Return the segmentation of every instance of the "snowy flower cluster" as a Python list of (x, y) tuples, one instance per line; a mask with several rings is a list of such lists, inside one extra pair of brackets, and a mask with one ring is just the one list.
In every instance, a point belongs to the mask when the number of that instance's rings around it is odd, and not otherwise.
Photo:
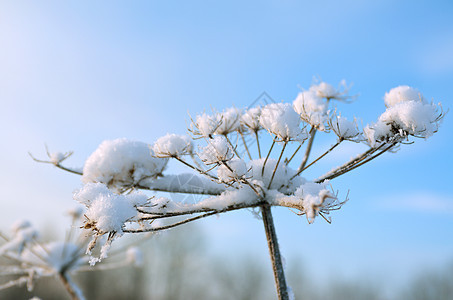
[[(164, 158), (155, 157), (153, 151), (148, 144), (141, 142), (124, 139), (118, 139), (114, 140), (104, 141), (86, 161), (83, 170), (82, 183), (98, 182), (103, 183), (111, 187), (127, 187), (139, 184), (144, 180), (153, 179), (161, 175), (167, 163), (168, 159)], [(173, 145), (170, 150), (174, 150), (177, 146)]]
[(308, 135), (304, 129), (300, 127), (301, 121), (300, 117), (289, 103), (274, 103), (266, 105), (261, 111), (261, 114), (259, 119), (262, 127), (282, 141), (288, 142), (289, 141), (303, 141), (308, 138)]
[(184, 155), (191, 154), (193, 149), (193, 145), (191, 140), (189, 136), (185, 136), (173, 134), (168, 134), (160, 138), (156, 141), (153, 147), (154, 152), (156, 157), (163, 158), (176, 157)]
[(203, 148), (201, 152), (199, 152), (199, 156), (203, 162), (207, 165), (216, 164), (223, 161), (227, 161), (233, 158), (234, 155), (232, 147), (228, 143), (225, 137), (221, 136), (216, 136), (215, 138), (208, 140), (208, 145)]
[(398, 142), (406, 139), (410, 136), (425, 138), (432, 136), (438, 130), (443, 114), (440, 106), (433, 103), (427, 103), (423, 95), (415, 89), (405, 86), (399, 86), (389, 91), (384, 98), (387, 109), (378, 119), (376, 123), (368, 125), (364, 128), (364, 132), (365, 136), (372, 147), (378, 143), (383, 142)]
[[(92, 263), (106, 256), (108, 248), (114, 239), (127, 232), (152, 232), (164, 230), (215, 214), (237, 209), (270, 206), (281, 206), (296, 209), (312, 223), (318, 215), (330, 222), (329, 212), (340, 208), (343, 203), (334, 194), (330, 184), (331, 180), (361, 166), (385, 152), (392, 150), (411, 136), (427, 138), (437, 131), (443, 115), (440, 106), (428, 102), (418, 90), (407, 86), (396, 87), (385, 94), (384, 103), (387, 108), (377, 121), (360, 129), (355, 118), (345, 118), (338, 110), (335, 100), (343, 101), (349, 99), (348, 91), (343, 81), (338, 88), (324, 82), (320, 82), (299, 93), (292, 103), (275, 103), (243, 109), (233, 107), (207, 114), (203, 113), (193, 119), (188, 129), (192, 136), (169, 134), (161, 137), (151, 144), (123, 139), (104, 141), (87, 160), (83, 169), (82, 182), (86, 184), (74, 194), (74, 199), (85, 206), (84, 227), (92, 231), (94, 237), (88, 248), (89, 253), (100, 236), (108, 236), (98, 259), (92, 258)], [(334, 150), (339, 144), (349, 142), (366, 142), (370, 149), (315, 179), (306, 180), (305, 171)], [(177, 202), (170, 198), (149, 196), (134, 190), (140, 189), (161, 192), (208, 195), (195, 203)], [(334, 144), (316, 157), (311, 156), (316, 131), (335, 136)], [(169, 161), (175, 161), (189, 168), (190, 173), (178, 174), (165, 174), (165, 167)], [(23, 227), (8, 246), (19, 250), (25, 241), (33, 235)], [(67, 170), (60, 164), (68, 155), (49, 155), (50, 163)], [(162, 225), (159, 220), (176, 216), (185, 217), (183, 221), (175, 221), (169, 225)], [(6, 251), (4, 245), (0, 251)]]
[(133, 193), (125, 195), (119, 195), (114, 193), (101, 183), (90, 183), (86, 184), (74, 194), (74, 199), (88, 208), (84, 216), (87, 218), (86, 224), (90, 224), (93, 229), (101, 234), (113, 232), (120, 236), (125, 223), (134, 220), (137, 216), (137, 212), (136, 207), (146, 205), (148, 201), (148, 197), (144, 194), (140, 193)]

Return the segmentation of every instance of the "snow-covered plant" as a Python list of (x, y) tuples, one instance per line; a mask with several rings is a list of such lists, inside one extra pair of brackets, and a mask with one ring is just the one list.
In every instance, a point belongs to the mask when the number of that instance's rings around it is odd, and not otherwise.
[[(210, 114), (204, 113), (192, 118), (188, 130), (192, 137), (168, 134), (160, 138), (153, 144), (149, 144), (122, 139), (103, 142), (86, 161), (83, 171), (74, 170), (61, 165), (62, 159), (55, 159), (50, 154), (48, 162), (64, 170), (82, 175), (83, 187), (74, 194), (75, 199), (87, 207), (84, 227), (91, 230), (92, 240), (87, 249), (89, 253), (101, 236), (107, 236), (99, 256), (92, 258), (91, 263), (99, 261), (107, 255), (107, 250), (113, 240), (125, 234), (155, 232), (168, 229), (209, 216), (245, 208), (260, 208), (271, 257), (279, 299), (288, 299), (289, 296), (271, 210), (272, 206), (286, 207), (296, 211), (298, 215), (305, 215), (310, 224), (319, 216), (331, 223), (330, 212), (339, 209), (347, 201), (347, 194), (341, 201), (333, 187), (333, 179), (357, 168), (385, 153), (396, 149), (402, 143), (407, 144), (413, 136), (427, 138), (437, 131), (443, 114), (440, 104), (428, 103), (420, 92), (405, 85), (391, 90), (384, 97), (386, 109), (377, 121), (360, 129), (354, 117), (344, 118), (336, 106), (337, 101), (347, 102), (351, 98), (343, 81), (338, 88), (322, 81), (301, 92), (292, 103), (276, 103), (244, 109), (232, 108)], [(304, 171), (311, 167), (341, 144), (346, 142), (365, 143), (369, 146), (366, 151), (317, 178), (304, 178)], [(207, 195), (199, 201), (194, 203), (175, 202), (172, 198), (147, 195), (137, 190)], [(333, 137), (333, 144), (317, 157), (311, 158), (315, 137), (318, 130)], [(189, 173), (177, 174), (167, 174), (164, 169), (169, 161), (179, 162), (188, 168)], [(165, 219), (166, 223), (154, 222)]]
[(0, 283), (0, 290), (15, 286), (26, 285), (28, 291), (32, 291), (37, 280), (46, 277), (53, 277), (62, 282), (66, 290), (72, 299), (84, 299), (82, 291), (72, 279), (73, 275), (79, 272), (113, 269), (130, 265), (139, 265), (142, 260), (140, 251), (137, 247), (132, 247), (119, 251), (124, 258), (113, 262), (99, 264), (94, 268), (87, 265), (89, 258), (85, 253), (90, 240), (87, 236), (88, 230), (79, 228), (83, 221), (83, 208), (71, 209), (68, 213), (72, 220), (71, 228), (67, 233), (63, 241), (43, 242), (39, 233), (27, 220), (18, 221), (11, 226), (10, 234), (4, 234), (0, 232), (0, 236), (3, 241), (0, 245), (0, 257), (9, 263), (0, 267), (0, 275), (11, 278), (5, 282)]

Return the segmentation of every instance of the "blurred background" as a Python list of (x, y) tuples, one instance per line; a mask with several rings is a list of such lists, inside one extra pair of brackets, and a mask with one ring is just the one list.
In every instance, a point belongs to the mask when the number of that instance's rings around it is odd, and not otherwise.
[[(26, 219), (55, 237), (61, 237), (69, 224), (64, 211), (76, 205), (71, 193), (81, 186), (80, 177), (32, 161), (27, 151), (39, 158), (46, 158), (44, 143), (53, 152), (74, 150), (74, 154), (65, 164), (79, 168), (103, 140), (124, 137), (151, 143), (166, 133), (185, 133), (190, 115), (231, 106), (247, 107), (265, 91), (274, 101), (292, 102), (301, 88), (308, 88), (317, 78), (335, 85), (343, 79), (352, 84), (351, 93), (359, 95), (353, 104), (337, 104), (345, 117), (357, 117), (365, 125), (376, 120), (385, 109), (383, 98), (385, 92), (398, 85), (409, 85), (419, 89), (427, 98), (443, 104), (444, 110), (451, 108), (453, 95), (453, 1), (271, 1), (251, 2), (231, 1), (227, 3), (134, 1), (20, 1), (0, 1), (0, 139), (2, 143), (0, 162), (1, 211), (0, 230), (7, 231), (16, 219)], [(313, 224), (285, 209), (274, 209), (275, 222), (291, 285), (298, 299), (410, 299), (410, 295), (426, 295), (425, 299), (441, 299), (429, 291), (451, 291), (453, 256), (453, 193), (451, 189), (453, 121), (448, 113), (438, 133), (427, 140), (416, 140), (415, 144), (402, 147), (397, 154), (388, 154), (332, 182), (343, 198), (349, 190), (350, 201), (339, 211), (334, 213), (332, 225), (319, 219)], [(262, 299), (274, 297), (273, 281), (262, 224), (247, 210), (200, 221), (193, 226), (168, 232), (150, 240), (145, 246), (149, 265), (142, 273), (125, 290), (137, 283), (138, 298), (175, 299), (199, 298), (218, 299)], [(348, 144), (320, 162), (318, 168), (307, 174), (310, 179), (358, 154), (363, 147)], [(99, 280), (92, 293), (108, 293), (115, 276), (127, 276), (120, 272), (107, 274), (88, 273)], [(333, 143), (332, 137), (321, 135), (314, 145), (319, 153)], [(181, 166), (171, 165), (168, 173), (186, 171)], [(91, 285), (94, 279), (84, 277), (78, 280)], [(87, 292), (88, 299), (100, 298), (101, 294), (92, 295)]]

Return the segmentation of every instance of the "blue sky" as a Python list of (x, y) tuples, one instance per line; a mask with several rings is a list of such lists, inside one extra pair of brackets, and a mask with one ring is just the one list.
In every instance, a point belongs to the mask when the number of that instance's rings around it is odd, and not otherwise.
[[(416, 87), (429, 99), (442, 102), (445, 109), (452, 108), (453, 90), (453, 1), (317, 1), (205, 2), (109, 1), (1, 1), (0, 10), (0, 137), (2, 141), (0, 185), (2, 192), (0, 228), (6, 229), (17, 217), (31, 219), (36, 225), (54, 228), (65, 220), (62, 212), (73, 205), (72, 191), (80, 186), (79, 178), (31, 161), (27, 152), (44, 157), (44, 142), (54, 151), (75, 150), (69, 165), (81, 166), (86, 158), (103, 140), (124, 137), (151, 143), (168, 132), (185, 133), (188, 111), (193, 115), (213, 107), (221, 109), (231, 106), (246, 107), (264, 91), (276, 100), (292, 101), (302, 87), (308, 88), (315, 76), (336, 85), (342, 78), (353, 84), (351, 93), (360, 95), (353, 104), (339, 105), (344, 115), (358, 117), (366, 124), (373, 121), (384, 111), (383, 96), (390, 88), (404, 84)], [(439, 266), (453, 259), (453, 241), (448, 237), (453, 229), (453, 193), (450, 188), (453, 163), (451, 158), (453, 122), (449, 113), (437, 134), (426, 141), (417, 139), (414, 145), (404, 146), (397, 154), (389, 154), (335, 181), (334, 186), (343, 195), (350, 189), (350, 201), (334, 215), (332, 226), (318, 220), (312, 225), (286, 210), (276, 209), (275, 216), (281, 245), (289, 261), (296, 256), (320, 278), (339, 275), (356, 276), (366, 272), (388, 284), (399, 278), (409, 278), (414, 272), (427, 266)], [(208, 236), (212, 253), (234, 253), (238, 251), (266, 255), (261, 224), (246, 211), (201, 222)], [(358, 152), (354, 147), (345, 147), (318, 166), (328, 170)], [(319, 152), (329, 146), (331, 140), (322, 137), (318, 142)]]

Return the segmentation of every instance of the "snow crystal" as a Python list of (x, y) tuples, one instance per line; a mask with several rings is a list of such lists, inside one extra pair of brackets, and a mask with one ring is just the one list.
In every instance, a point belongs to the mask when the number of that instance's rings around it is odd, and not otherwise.
[(218, 177), (220, 181), (228, 183), (233, 181), (237, 181), (247, 174), (247, 166), (244, 160), (236, 158), (234, 158), (226, 163), (226, 165), (222, 164), (217, 170)]
[(324, 124), (326, 120), (327, 116), (327, 110), (328, 106), (326, 102), (313, 91), (306, 91), (300, 92), (296, 98), (293, 102), (293, 107), (296, 112), (300, 115), (301, 119), (315, 127), (321, 130), (325, 130)]
[(221, 136), (217, 136), (214, 138), (208, 140), (208, 145), (202, 149), (202, 151), (198, 154), (201, 160), (206, 164), (212, 164), (217, 163), (220, 161), (227, 161), (233, 158), (234, 155), (233, 150), (227, 141), (225, 137)]
[(260, 126), (259, 118), (261, 114), (261, 107), (257, 106), (259, 107), (254, 107), (249, 109), (242, 115), (241, 122), (244, 126), (250, 129), (251, 131), (256, 132), (260, 129), (261, 129), (261, 124)]
[(388, 92), (385, 94), (384, 98), (385, 104), (387, 107), (391, 107), (402, 102), (411, 101), (418, 101), (425, 102), (425, 100), (422, 94), (416, 89), (405, 85), (406, 86), (399, 86), (392, 89)]
[(146, 178), (155, 178), (162, 173), (169, 159), (153, 157), (154, 153), (146, 143), (124, 139), (117, 139), (103, 142), (93, 154), (86, 161), (83, 171), (82, 183), (97, 182), (101, 182), (114, 187), (128, 186), (140, 183), (140, 181)]
[(133, 193), (126, 195), (119, 195), (112, 192), (102, 183), (89, 183), (74, 194), (74, 199), (87, 207), (87, 210), (85, 214), (88, 224), (92, 225), (100, 233), (114, 232), (121, 234), (125, 222), (133, 220), (137, 214), (136, 206), (145, 205), (148, 201), (148, 197), (141, 193)]
[(242, 110), (234, 107), (231, 107), (219, 114), (217, 114), (217, 117), (220, 124), (217, 128), (215, 132), (215, 133), (223, 135), (225, 135), (238, 129), (240, 125), (240, 121), (242, 113)]
[(305, 140), (308, 136), (305, 130), (301, 129), (300, 126), (301, 121), (298, 114), (294, 110), (292, 106), (288, 103), (273, 103), (265, 106), (261, 111), (260, 120), (260, 124), (269, 132), (276, 135), (280, 139), (283, 141), (287, 141), (294, 140), (300, 141)]
[(192, 153), (191, 152), (193, 147), (191, 139), (189, 136), (172, 134), (167, 134), (167, 135), (159, 138), (155, 143), (153, 147), (154, 152), (155, 156), (164, 158), (165, 157), (174, 157)]

